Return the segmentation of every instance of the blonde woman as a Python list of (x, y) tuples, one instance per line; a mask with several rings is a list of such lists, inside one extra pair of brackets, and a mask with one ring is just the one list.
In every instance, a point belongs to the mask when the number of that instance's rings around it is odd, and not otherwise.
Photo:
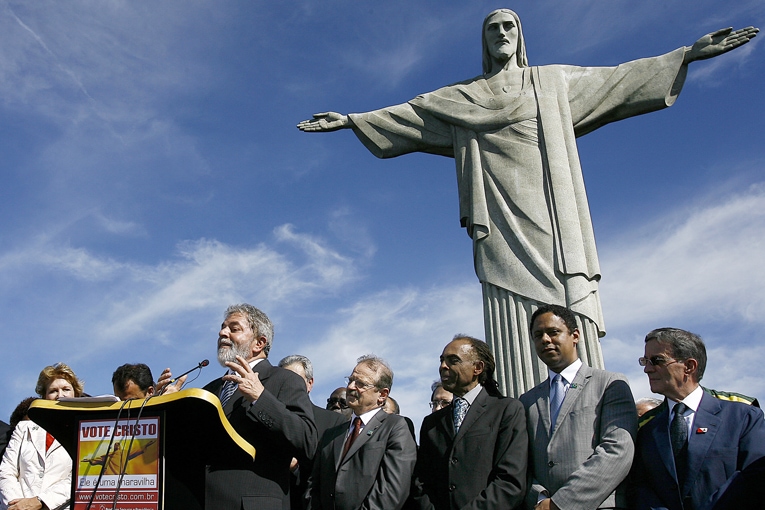
[[(0, 465), (0, 510), (37, 510), (44, 509), (53, 510), (69, 508), (72, 461), (62, 445), (37, 424), (29, 420), (19, 422), (12, 435)], [(83, 392), (83, 384), (76, 376), (70, 367), (62, 362), (43, 369), (39, 376), (36, 391), (40, 397), (49, 400), (57, 400), (63, 397), (80, 397)]]

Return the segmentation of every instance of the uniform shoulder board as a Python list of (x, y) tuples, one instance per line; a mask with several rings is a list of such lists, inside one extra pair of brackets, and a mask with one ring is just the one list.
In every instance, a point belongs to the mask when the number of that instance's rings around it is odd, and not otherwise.
[(703, 390), (717, 399), (738, 402), (754, 406), (759, 408), (760, 404), (756, 398), (745, 395), (739, 393), (731, 392), (720, 391), (703, 387), (702, 388)]
[(662, 412), (667, 406), (666, 398), (660, 405), (648, 411), (638, 418), (638, 430), (648, 423)]

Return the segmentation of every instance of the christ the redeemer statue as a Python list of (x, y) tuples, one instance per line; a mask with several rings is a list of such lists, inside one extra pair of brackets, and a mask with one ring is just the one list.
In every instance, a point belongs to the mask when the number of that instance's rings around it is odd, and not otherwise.
[(359, 114), (319, 113), (297, 125), (305, 132), (326, 132), (349, 128), (376, 157), (387, 158), (418, 151), (452, 157), (456, 163), (461, 223), (473, 241), (475, 269), (483, 289), (486, 337), (497, 359), (497, 377), (506, 394), (518, 396), (548, 376), (533, 349), (528, 319), (540, 302), (567, 306), (578, 314), (580, 332), (579, 357), (592, 366), (603, 368), (599, 338), (606, 334), (598, 290), (600, 273), (588, 203), (575, 139), (608, 123), (671, 106), (682, 88), (689, 63), (719, 55), (748, 42), (758, 33), (758, 28), (723, 29), (700, 38), (692, 47), (683, 47), (662, 56), (637, 60), (614, 67), (582, 67), (563, 65), (529, 66), (519, 17), (512, 10), (502, 9), (490, 13), (483, 22), (483, 75), (421, 95), (403, 104)]

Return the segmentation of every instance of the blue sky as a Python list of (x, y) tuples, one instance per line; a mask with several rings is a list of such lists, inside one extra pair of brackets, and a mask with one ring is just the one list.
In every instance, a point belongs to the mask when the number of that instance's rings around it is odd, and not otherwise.
[[(146, 362), (157, 375), (167, 366), (179, 373), (208, 357), (212, 363), (191, 386), (200, 387), (223, 372), (214, 360), (218, 328), (226, 305), (244, 300), (264, 309), (277, 325), (271, 361), (299, 352), (314, 360), (316, 383), (312, 398), (320, 406), (362, 354), (373, 352), (388, 359), (395, 373), (393, 395), (417, 425), (425, 413), (441, 349), (457, 331), (483, 337), (480, 287), (473, 272), (471, 242), (459, 225), (454, 163), (446, 158), (418, 154), (382, 161), (370, 155), (350, 132), (305, 135), (295, 124), (320, 111), (359, 112), (403, 102), (418, 94), (480, 74), (480, 26), (485, 13), (505, 5), (485, 2), (185, 1), (0, 2), (0, 301), (3, 360), (0, 417), (6, 419), (19, 400), (32, 394), (39, 369), (58, 360), (71, 364), (92, 395), (110, 392), (112, 370), (126, 362)], [(607, 368), (628, 374), (636, 397), (650, 394), (637, 362), (647, 330), (669, 325), (697, 331), (706, 341), (711, 357), (704, 382), (711, 387), (765, 397), (765, 345), (759, 338), (765, 324), (765, 190), (764, 105), (765, 60), (761, 37), (733, 53), (693, 65), (681, 97), (671, 109), (609, 125), (578, 140), (603, 272), (601, 290), (608, 334), (602, 342)], [(521, 15), (531, 64), (610, 65), (670, 51), (720, 27), (764, 26), (765, 7), (761, 1), (542, 1), (507, 5)]]

